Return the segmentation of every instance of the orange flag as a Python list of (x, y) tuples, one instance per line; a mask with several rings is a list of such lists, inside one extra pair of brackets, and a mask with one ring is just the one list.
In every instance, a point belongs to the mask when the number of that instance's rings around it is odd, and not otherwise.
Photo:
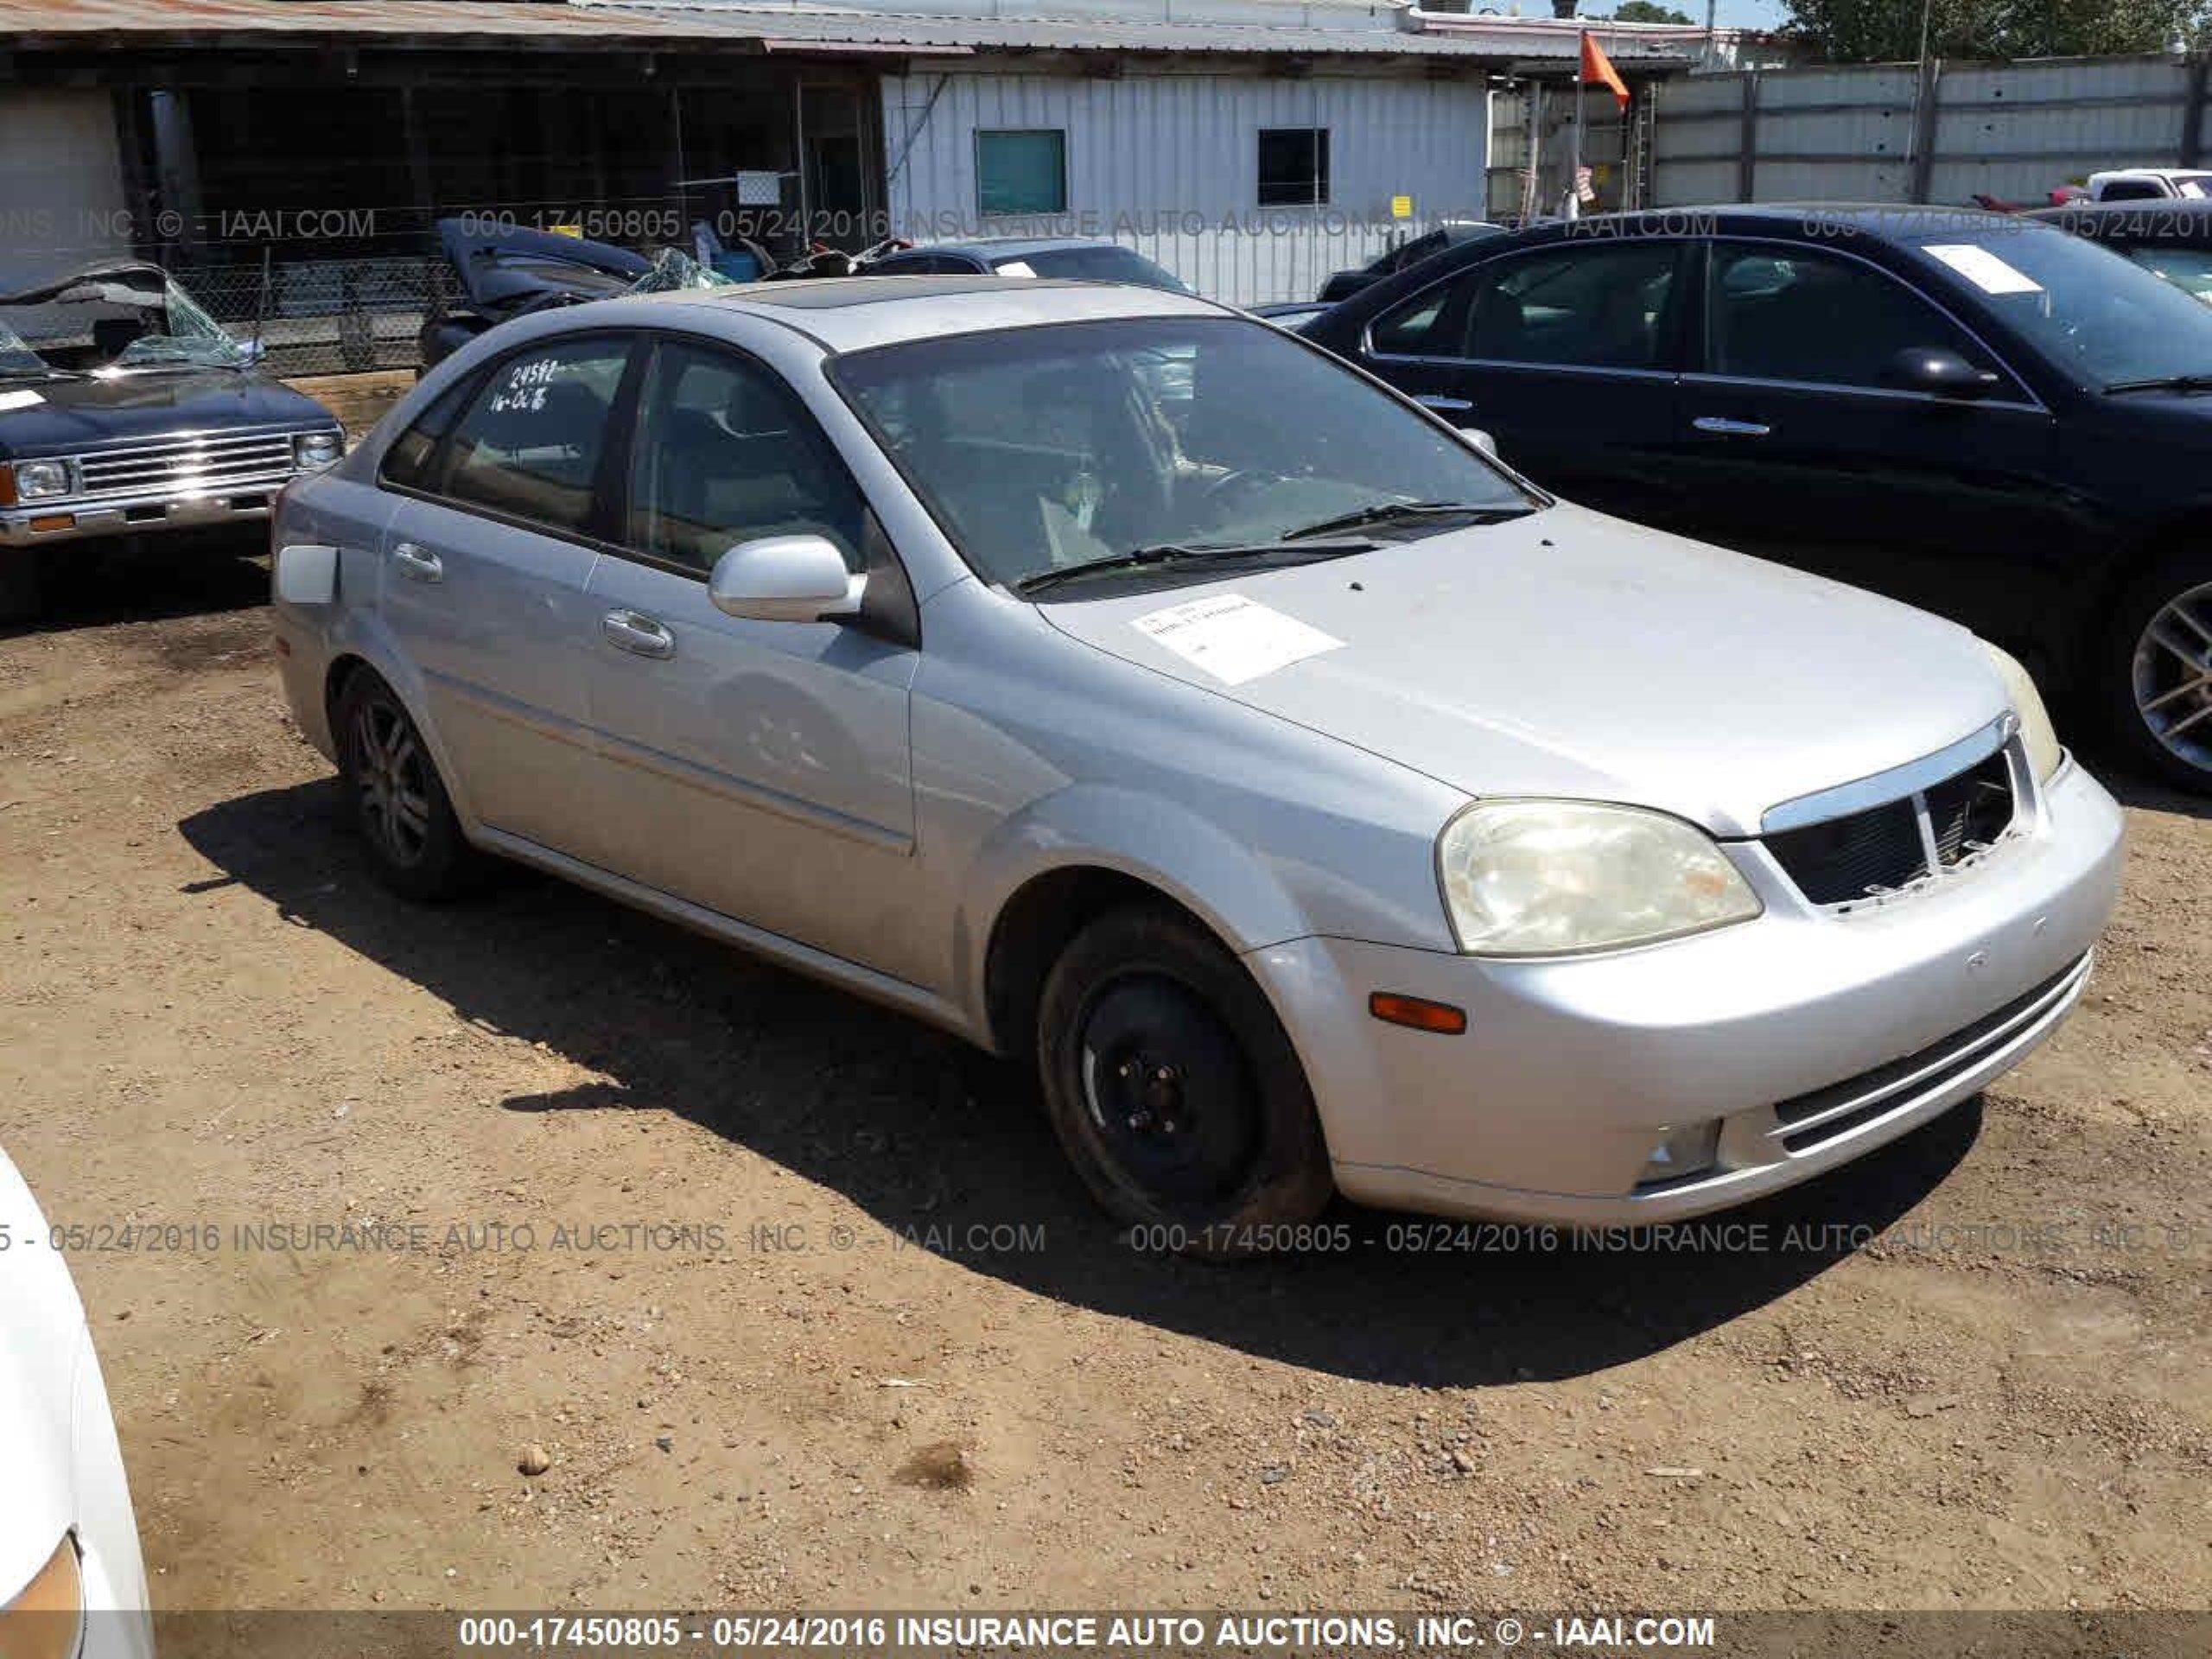
[(1610, 88), (1619, 107), (1624, 111), (1630, 100), (1630, 92), (1591, 32), (1584, 31), (1580, 37), (1580, 67), (1579, 79), (1585, 84), (1601, 84)]

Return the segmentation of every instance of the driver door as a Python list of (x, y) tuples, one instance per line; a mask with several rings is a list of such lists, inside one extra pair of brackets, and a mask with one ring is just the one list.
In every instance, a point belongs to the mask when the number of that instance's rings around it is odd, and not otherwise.
[(722, 551), (756, 537), (811, 533), (828, 538), (884, 593), (904, 592), (903, 573), (841, 459), (797, 396), (769, 365), (721, 344), (666, 334), (654, 340), (641, 383), (617, 547), (602, 553), (588, 585), (594, 621), (585, 686), (613, 785), (607, 808), (615, 868), (630, 879), (757, 927), (906, 979), (924, 973), (910, 927), (914, 830), (907, 702), (919, 651), (893, 628), (736, 619), (717, 611), (709, 596), (708, 575)]

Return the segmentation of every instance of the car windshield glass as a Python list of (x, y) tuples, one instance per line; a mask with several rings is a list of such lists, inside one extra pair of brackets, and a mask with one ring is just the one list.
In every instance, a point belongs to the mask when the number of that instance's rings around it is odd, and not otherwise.
[[(1392, 504), (1456, 502), (1477, 510), (1526, 510), (1537, 504), (1467, 443), (1327, 358), (1268, 325), (1238, 317), (1129, 319), (960, 334), (852, 353), (832, 365), (832, 378), (870, 425), (971, 565), (988, 580), (1011, 586), (1046, 573), (1154, 547), (1250, 547), (1343, 514)], [(1419, 513), (1392, 521), (1386, 534), (1399, 538), (1465, 528), (1470, 518)]]
[(1166, 270), (1131, 250), (1113, 244), (1033, 251), (993, 259), (994, 270), (1018, 276), (1026, 272), (1041, 277), (1120, 283), (1186, 293), (1187, 288)]
[(2005, 226), (1955, 227), (1917, 239), (1917, 252), (2009, 322), (2071, 381), (2094, 388), (2171, 376), (2212, 375), (2212, 310), (2112, 250), (2045, 226), (2015, 223)]
[(713, 289), (738, 286), (734, 280), (702, 264), (679, 249), (671, 248), (664, 251), (651, 270), (631, 286), (628, 292), (639, 295), (690, 289)]
[(2212, 248), (2202, 248), (2151, 245), (2127, 249), (2128, 257), (2141, 266), (2207, 305), (2212, 305)]
[(146, 268), (89, 273), (30, 298), (0, 303), (0, 372), (90, 372), (199, 367), (244, 369), (250, 360), (236, 341), (175, 281)]

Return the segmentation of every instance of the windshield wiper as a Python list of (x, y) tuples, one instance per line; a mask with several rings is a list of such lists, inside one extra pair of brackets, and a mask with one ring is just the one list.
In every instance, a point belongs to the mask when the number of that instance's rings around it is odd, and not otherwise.
[(1277, 542), (1246, 543), (1166, 543), (1149, 545), (1071, 565), (1032, 573), (1014, 583), (1014, 591), (1025, 596), (1083, 577), (1142, 567), (1268, 556), (1286, 557), (1298, 563), (1308, 563), (1374, 550), (1375, 543), (1359, 539), (1288, 548)]
[(1444, 501), (1380, 502), (1287, 531), (1281, 539), (1288, 542), (1371, 525), (1433, 518), (1463, 518), (1476, 523), (1499, 523), (1530, 515), (1535, 509), (1530, 506), (1484, 505)]
[(2110, 384), (2102, 388), (2106, 396), (2146, 391), (2212, 391), (2212, 374), (2181, 374), (2171, 376), (2149, 378)]

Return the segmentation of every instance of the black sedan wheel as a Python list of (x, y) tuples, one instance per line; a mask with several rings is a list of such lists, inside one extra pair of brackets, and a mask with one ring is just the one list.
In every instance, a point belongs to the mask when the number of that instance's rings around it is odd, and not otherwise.
[(482, 862), (463, 836), (427, 746), (399, 698), (375, 672), (361, 668), (346, 683), (332, 716), (343, 777), (372, 867), (385, 884), (410, 899), (432, 899), (451, 896), (472, 886)]
[(2212, 555), (2184, 554), (2162, 562), (2133, 588), (2119, 609), (2110, 652), (2123, 669), (2113, 708), (2121, 734), (2135, 753), (2182, 787), (2212, 793)]
[(1325, 1147), (1301, 1065), (1264, 995), (1236, 959), (1198, 927), (1166, 910), (1132, 909), (1111, 912), (1083, 930), (1049, 975), (1039, 1011), (1038, 1047), (1044, 1093), (1055, 1128), (1075, 1167), (1103, 1205), (1121, 1221), (1160, 1227), (1162, 1242), (1195, 1254), (1230, 1255), (1271, 1247), (1266, 1230), (1313, 1217), (1333, 1192)]

